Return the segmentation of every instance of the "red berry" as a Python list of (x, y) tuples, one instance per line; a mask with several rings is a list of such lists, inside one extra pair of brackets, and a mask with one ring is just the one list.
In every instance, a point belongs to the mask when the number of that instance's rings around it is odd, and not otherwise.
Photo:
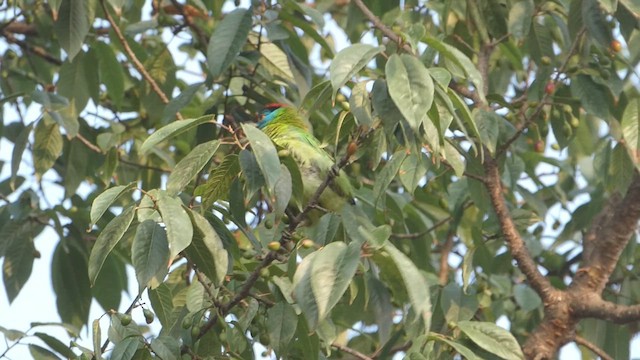
[(548, 81), (546, 85), (544, 90), (546, 94), (551, 95), (554, 93), (555, 89), (555, 85), (552, 81)]
[(622, 44), (617, 40), (613, 40), (610, 44), (610, 48), (613, 52), (617, 53), (621, 51), (622, 49)]
[(534, 151), (538, 153), (543, 153), (544, 151), (545, 145), (543, 140), (538, 140), (534, 145)]

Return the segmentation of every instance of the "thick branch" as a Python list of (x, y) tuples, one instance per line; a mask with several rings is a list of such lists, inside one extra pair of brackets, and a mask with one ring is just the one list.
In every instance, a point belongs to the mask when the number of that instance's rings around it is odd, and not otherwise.
[(574, 301), (573, 311), (575, 315), (581, 318), (595, 318), (620, 324), (624, 324), (633, 322), (640, 321), (640, 304), (632, 305), (623, 305), (617, 304), (604, 300), (597, 294), (590, 292), (588, 295), (582, 296)]
[(550, 283), (539, 271), (535, 262), (532, 258), (527, 249), (522, 238), (518, 232), (503, 197), (503, 189), (500, 178), (501, 179), (497, 163), (494, 159), (489, 158), (485, 162), (486, 179), (485, 184), (488, 191), (493, 208), (497, 216), (501, 226), (502, 233), (513, 257), (517, 262), (518, 267), (526, 277), (535, 291), (539, 294), (546, 304), (551, 301), (555, 291)]
[(586, 238), (588, 245), (588, 257), (584, 257), (581, 266), (576, 275), (573, 286), (582, 289), (588, 289), (599, 295), (603, 290), (619, 259), (620, 255), (638, 226), (640, 218), (640, 174), (635, 170), (632, 182), (627, 191), (626, 195), (620, 200), (614, 200), (611, 205), (602, 209), (611, 215), (600, 215), (595, 219), (599, 220), (594, 223)]
[[(166, 95), (145, 68), (143, 64), (139, 60), (129, 45), (125, 37), (108, 10), (104, 0), (101, 0), (100, 3), (107, 20), (110, 24), (116, 35), (116, 36), (121, 43), (125, 52), (135, 67), (150, 86), (154, 93), (158, 95), (163, 104), (168, 104), (169, 100)], [(176, 117), (182, 121), (182, 117), (180, 113), (176, 113)]]

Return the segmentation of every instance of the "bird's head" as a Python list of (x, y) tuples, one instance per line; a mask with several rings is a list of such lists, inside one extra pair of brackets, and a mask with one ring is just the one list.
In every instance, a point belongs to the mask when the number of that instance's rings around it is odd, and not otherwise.
[(273, 103), (271, 104), (267, 104), (262, 111), (261, 116), (261, 120), (257, 123), (257, 127), (261, 129), (268, 125), (272, 121), (278, 117), (278, 115), (282, 113), (284, 108), (288, 107), (287, 105), (279, 103)]

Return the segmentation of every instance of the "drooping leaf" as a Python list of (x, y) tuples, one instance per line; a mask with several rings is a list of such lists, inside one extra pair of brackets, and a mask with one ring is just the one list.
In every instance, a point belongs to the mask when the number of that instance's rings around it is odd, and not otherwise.
[(264, 177), (270, 192), (273, 192), (275, 186), (281, 175), (280, 163), (276, 149), (274, 145), (267, 135), (255, 127), (247, 125), (243, 125), (243, 129), (248, 140), (259, 167)]
[(193, 228), (190, 219), (179, 198), (172, 197), (166, 191), (158, 191), (157, 203), (158, 209), (162, 217), (162, 221), (164, 222), (170, 251), (170, 259), (172, 259), (178, 254), (190, 245), (193, 237)]
[(430, 74), (426, 68), (416, 57), (406, 54), (398, 55), (394, 54), (389, 59), (386, 65), (385, 70), (389, 92), (391, 97), (400, 111), (416, 133), (419, 132), (419, 128), (427, 119), (427, 112), (431, 107), (434, 97), (434, 84)]
[(292, 339), (296, 331), (298, 320), (297, 316), (292, 306), (283, 302), (279, 302), (273, 307), (267, 310), (267, 329), (276, 354), (280, 354), (289, 347)]
[(158, 274), (167, 269), (169, 262), (169, 246), (165, 229), (153, 220), (146, 220), (137, 226), (136, 233), (131, 250), (131, 259), (133, 264), (140, 289), (150, 285), (152, 278), (156, 284), (162, 283), (162, 278), (155, 278)]
[(193, 211), (188, 212), (194, 227), (194, 233), (193, 240), (185, 252), (189, 257), (197, 266), (215, 285), (219, 285), (223, 282), (228, 269), (229, 258), (222, 241), (212, 226), (203, 216), (198, 213)]
[(233, 62), (245, 43), (251, 29), (252, 23), (252, 11), (247, 9), (239, 8), (227, 14), (216, 27), (210, 38), (207, 50), (207, 64), (210, 72), (214, 79), (221, 76)]
[(518, 360), (525, 358), (518, 343), (511, 333), (493, 323), (476, 321), (462, 321), (456, 324), (460, 330), (479, 346), (488, 351), (505, 359), (513, 359)]
[(509, 12), (508, 27), (510, 32), (516, 39), (521, 40), (525, 38), (528, 34), (533, 16), (534, 4), (532, 0), (521, 0), (513, 4)]
[(196, 188), (195, 195), (202, 197), (202, 206), (205, 210), (211, 207), (214, 202), (221, 199), (227, 199), (231, 184), (233, 180), (237, 175), (240, 170), (238, 158), (238, 155), (234, 154), (228, 154), (220, 164), (212, 170), (206, 183)]
[(333, 89), (332, 98), (332, 102), (335, 102), (337, 93), (346, 83), (369, 63), (375, 56), (384, 51), (384, 47), (376, 47), (366, 44), (354, 44), (340, 51), (335, 57), (331, 63), (329, 71), (330, 73), (330, 78)]
[(121, 214), (117, 216), (102, 229), (90, 254), (88, 268), (88, 274), (91, 284), (94, 284), (97, 276), (106, 258), (123, 236), (129, 227), (135, 215), (134, 207), (129, 205)]
[(62, 0), (58, 12), (58, 18), (55, 24), (54, 29), (61, 46), (64, 48), (68, 55), (70, 60), (73, 60), (80, 50), (84, 42), (84, 40), (90, 29), (95, 15), (95, 8), (96, 4), (95, 0), (88, 1), (84, 0)]
[(478, 109), (473, 112), (475, 122), (479, 132), (481, 142), (488, 149), (491, 154), (494, 154), (497, 148), (497, 144), (500, 128), (501, 117), (493, 112), (482, 109)]
[(52, 121), (46, 121), (46, 119), (42, 119), (35, 128), (34, 137), (34, 143), (32, 152), (35, 170), (37, 175), (41, 177), (44, 173), (50, 169), (61, 154), (63, 149), (63, 139), (60, 133), (59, 126), (58, 124)]
[(132, 183), (128, 185), (118, 185), (108, 189), (103, 192), (95, 198), (92, 204), (90, 214), (91, 221), (90, 226), (92, 226), (96, 224), (108, 209), (121, 195), (134, 188), (135, 188), (136, 184)]
[(147, 153), (154, 147), (161, 142), (170, 138), (176, 136), (197, 126), (206, 122), (209, 122), (214, 120), (211, 115), (207, 115), (193, 119), (187, 119), (179, 121), (176, 121), (157, 130), (146, 139), (140, 148), (140, 152), (143, 154)]
[(169, 194), (176, 195), (186, 187), (204, 167), (208, 163), (219, 147), (219, 140), (213, 140), (198, 145), (191, 150), (181, 161), (177, 163), (169, 176), (167, 183), (167, 190)]

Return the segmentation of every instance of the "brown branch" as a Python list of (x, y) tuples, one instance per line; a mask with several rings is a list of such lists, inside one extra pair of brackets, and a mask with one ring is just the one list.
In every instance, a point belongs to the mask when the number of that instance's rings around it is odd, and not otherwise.
[(577, 344), (585, 347), (601, 358), (603, 360), (614, 360), (612, 357), (608, 355), (605, 351), (601, 349), (597, 346), (584, 338), (578, 335), (576, 335), (574, 339), (575, 343)]
[(362, 0), (353, 0), (353, 2), (361, 11), (372, 23), (374, 27), (379, 29), (382, 33), (392, 41), (396, 43), (403, 48), (406, 52), (414, 53), (414, 52), (410, 45), (402, 41), (400, 37), (383, 23), (370, 9), (366, 6)]
[(358, 359), (363, 360), (372, 360), (374, 359), (356, 350), (340, 344), (332, 343), (331, 346), (332, 347), (338, 350), (351, 355)]
[(58, 66), (62, 65), (62, 61), (46, 51), (45, 49), (39, 46), (29, 44), (25, 41), (17, 39), (12, 33), (4, 29), (1, 33), (4, 38), (9, 42), (17, 45), (26, 52), (33, 54), (42, 58), (48, 62)]
[(171, 0), (171, 2), (178, 11), (183, 18), (186, 25), (195, 32), (199, 41), (201, 46), (206, 50), (208, 44), (208, 40), (203, 30), (194, 23), (191, 16), (185, 14), (184, 5), (180, 4), (177, 0)]
[(614, 270), (621, 254), (638, 226), (638, 221), (640, 217), (640, 174), (635, 170), (632, 182), (623, 198), (613, 198), (609, 206), (602, 209), (611, 215), (599, 215), (596, 221), (588, 232), (588, 257), (583, 257), (581, 267), (576, 274), (572, 287), (580, 289), (587, 289), (599, 295), (604, 289), (611, 274)]
[(613, 303), (602, 299), (599, 295), (589, 291), (588, 295), (580, 295), (580, 297), (576, 299), (573, 309), (576, 316), (583, 318), (595, 318), (613, 322), (619, 324), (623, 324), (640, 321), (640, 304), (632, 305), (622, 305)]
[[(106, 5), (105, 0), (100, 0), (100, 3), (107, 20), (110, 24), (116, 35), (116, 36), (121, 43), (125, 52), (135, 67), (152, 89), (158, 96), (163, 104), (168, 104), (169, 100), (165, 94), (156, 82), (147, 71), (144, 66), (139, 60), (129, 45), (125, 37), (108, 10)], [(179, 112), (175, 114), (179, 121), (183, 119), (181, 114)]]
[(92, 143), (82, 135), (79, 132), (76, 136), (76, 138), (80, 141), (91, 150), (97, 153), (101, 154), (104, 152), (100, 148)]
[(449, 273), (449, 269), (450, 269), (448, 261), (449, 255), (453, 247), (453, 232), (449, 232), (447, 236), (446, 240), (441, 249), (440, 260), (440, 267), (438, 276), (440, 285), (444, 286), (448, 283)]
[(479, 105), (484, 103), (484, 102), (480, 97), (477, 92), (471, 90), (467, 87), (463, 85), (456, 83), (452, 81), (451, 83), (450, 81), (449, 88), (450, 88), (459, 94), (467, 98), (472, 100), (474, 103)]
[(487, 158), (485, 162), (486, 181), (485, 184), (494, 210), (501, 226), (502, 233), (513, 258), (516, 260), (518, 267), (526, 277), (532, 287), (541, 297), (545, 303), (550, 302), (557, 291), (553, 287), (549, 281), (539, 271), (535, 262), (528, 251), (522, 238), (518, 232), (503, 197), (503, 190), (498, 165), (495, 159)]

